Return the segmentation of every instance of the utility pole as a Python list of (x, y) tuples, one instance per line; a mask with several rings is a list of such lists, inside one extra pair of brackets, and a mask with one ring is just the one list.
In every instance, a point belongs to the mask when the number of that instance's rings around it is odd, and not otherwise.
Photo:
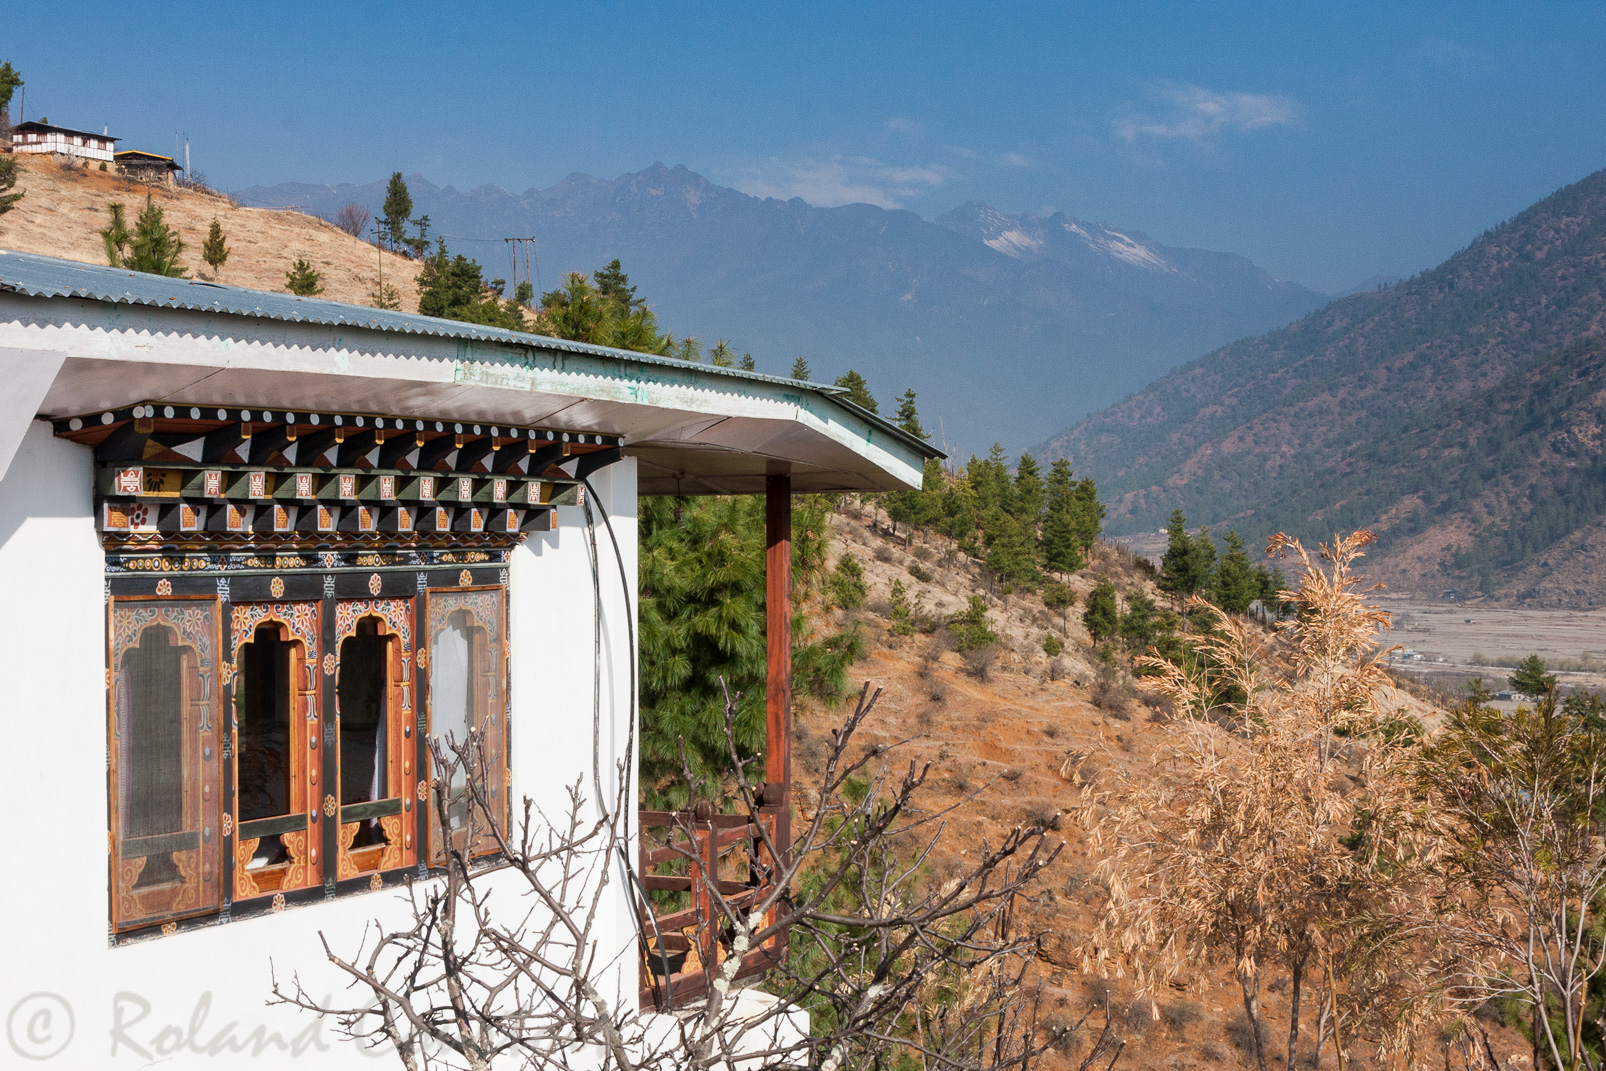
[[(504, 238), (504, 242), (508, 245), (513, 271), (513, 283), (515, 295), (520, 281), (519, 262), (519, 254), (521, 247), (524, 254), (524, 265), (523, 280), (532, 284), (532, 304), (539, 292), (539, 280), (532, 277), (531, 268), (532, 247), (536, 241), (534, 236), (526, 238)], [(535, 267), (538, 273), (538, 258)]]

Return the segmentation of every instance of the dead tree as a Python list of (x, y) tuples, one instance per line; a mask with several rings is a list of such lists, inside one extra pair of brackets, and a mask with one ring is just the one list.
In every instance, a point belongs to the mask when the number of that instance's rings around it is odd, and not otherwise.
[[(359, 997), (343, 1006), (313, 998), (298, 979), (273, 986), (276, 1001), (335, 1017), (350, 1038), (392, 1047), (408, 1071), (445, 1067), (617, 1068), (623, 1071), (882, 1067), (899, 1053), (930, 1069), (1025, 1068), (1060, 1036), (1038, 1028), (1031, 968), (1036, 940), (1013, 932), (1011, 907), (1058, 854), (1043, 825), (1016, 827), (995, 844), (979, 844), (958, 872), (939, 880), (928, 865), (951, 811), (925, 812), (916, 803), (927, 769), (892, 766), (892, 747), (857, 747), (853, 740), (881, 694), (866, 687), (832, 743), (790, 844), (783, 840), (735, 744), (736, 697), (727, 696), (725, 734), (732, 767), (728, 788), (753, 830), (743, 861), (747, 882), (726, 881), (705, 869), (692, 892), (701, 909), (697, 930), (723, 946), (702, 960), (711, 976), (698, 1003), (664, 1012), (638, 1008), (637, 977), (654, 918), (647, 910), (639, 949), (611, 947), (609, 898), (623, 892), (644, 909), (647, 901), (629, 863), (628, 802), (621, 790), (606, 808), (586, 799), (578, 782), (568, 790), (566, 813), (552, 821), (526, 798), (517, 822), (503, 823), (488, 793), (478, 739), (433, 743), (435, 815), (446, 851), (438, 875), (410, 885), (408, 919), (397, 927), (375, 922), (352, 952), (323, 947)], [(743, 999), (738, 975), (760, 950), (775, 950), (758, 1000)], [(1124, 1043), (1114, 1036), (1107, 1022), (1088, 1060), (1118, 1060)], [(475, 861), (470, 845), (493, 845), (495, 854)]]

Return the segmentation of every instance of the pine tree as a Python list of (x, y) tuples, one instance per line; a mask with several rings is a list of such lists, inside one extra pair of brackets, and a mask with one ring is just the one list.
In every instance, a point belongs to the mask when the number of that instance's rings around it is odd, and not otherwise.
[(163, 211), (148, 194), (146, 206), (142, 209), (132, 232), (128, 229), (121, 203), (108, 205), (111, 218), (110, 224), (101, 232), (110, 266), (170, 277), (183, 277), (183, 268), (177, 261), (185, 245), (175, 229), (166, 225)]
[(229, 256), (230, 250), (226, 243), (224, 233), (217, 218), (215, 216), (211, 223), (207, 239), (203, 245), (202, 253), (203, 259), (213, 270), (214, 279), (218, 278), (220, 271)]
[(1075, 593), (1068, 585), (1057, 581), (1050, 581), (1044, 585), (1041, 591), (1041, 597), (1046, 609), (1061, 612), (1068, 630), (1068, 610), (1075, 602)]
[(1241, 614), (1247, 612), (1251, 603), (1259, 597), (1262, 586), (1260, 575), (1247, 555), (1242, 538), (1233, 530), (1229, 530), (1225, 537), (1227, 551), (1216, 566), (1212, 584), (1212, 601), (1221, 609), (1230, 613)]
[(850, 370), (835, 380), (835, 386), (846, 388), (847, 392), (846, 396), (847, 400), (872, 413), (878, 413), (877, 403), (868, 390), (864, 377), (854, 370)]
[(1084, 543), (1080, 514), (1083, 507), (1077, 495), (1069, 462), (1062, 458), (1052, 463), (1045, 489), (1046, 510), (1042, 525), (1041, 544), (1045, 567), (1052, 572), (1064, 574), (1076, 572), (1085, 566)]
[(113, 267), (122, 267), (127, 248), (132, 236), (127, 227), (123, 204), (111, 202), (108, 206), (110, 221), (106, 228), (98, 232), (103, 239), (108, 264)]
[(1120, 617), (1120, 636), (1129, 650), (1135, 652), (1145, 651), (1155, 643), (1161, 630), (1161, 622), (1153, 601), (1143, 592), (1135, 592), (1129, 597), (1127, 611)]
[(297, 259), (286, 273), (286, 289), (293, 294), (304, 297), (313, 296), (322, 293), (321, 274), (306, 259)]
[(22, 192), (14, 193), (5, 192), (15, 188), (19, 169), (17, 158), (12, 155), (0, 156), (0, 216), (6, 214), (26, 195)]
[(400, 251), (407, 242), (406, 228), (410, 220), (413, 204), (409, 190), (401, 172), (393, 173), (387, 185), (386, 195), (382, 207), (382, 219), (387, 238), (392, 248)]
[(1167, 525), (1168, 545), (1161, 561), (1158, 583), (1160, 590), (1172, 595), (1180, 602), (1198, 591), (1205, 580), (1196, 573), (1199, 557), (1194, 549), (1193, 542), (1186, 529), (1186, 516), (1179, 507), (1174, 510)]
[(501, 300), (500, 291), (485, 281), (479, 263), (460, 254), (450, 254), (443, 240), (438, 240), (435, 253), (426, 258), (418, 278), (420, 314), (516, 330), (525, 330), (527, 326), (521, 307), (513, 300)]
[(0, 116), (5, 116), (9, 121), (9, 106), (16, 89), (24, 86), (24, 81), (9, 60), (0, 64)]
[(1010, 509), (1013, 515), (1029, 529), (1034, 529), (1043, 511), (1045, 500), (1044, 486), (1039, 465), (1033, 456), (1024, 452), (1019, 458), (1013, 483)]
[(1010, 588), (1033, 587), (1038, 577), (1037, 556), (1034, 541), (1025, 525), (1016, 517), (1002, 510), (990, 511), (984, 522), (984, 539), (987, 545), (986, 564), (998, 579)]
[(1547, 665), (1537, 654), (1531, 654), (1524, 658), (1512, 675), (1507, 678), (1507, 683), (1513, 690), (1530, 696), (1539, 697), (1549, 694), (1557, 685), (1557, 676), (1549, 673)]
[(715, 366), (725, 368), (734, 367), (735, 357), (727, 339), (719, 339), (713, 348), (708, 352), (710, 363)]
[(1094, 642), (1102, 642), (1117, 635), (1121, 625), (1116, 589), (1111, 581), (1104, 579), (1097, 584), (1087, 597), (1083, 612), (1083, 623)]
[(798, 356), (794, 362), (790, 374), (791, 379), (799, 381), (811, 381), (811, 371), (807, 360), (802, 356)]
[(744, 352), (740, 361), (739, 366), (742, 371), (751, 372), (756, 372), (756, 366), (751, 353)]
[(916, 406), (916, 393), (912, 388), (906, 390), (900, 399), (898, 411), (895, 420), (899, 427), (922, 440), (929, 439), (929, 434), (923, 427), (920, 422)]

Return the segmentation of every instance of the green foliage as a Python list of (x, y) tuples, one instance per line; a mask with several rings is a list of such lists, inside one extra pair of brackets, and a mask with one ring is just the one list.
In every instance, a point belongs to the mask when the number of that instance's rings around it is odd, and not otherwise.
[(1186, 519), (1181, 508), (1173, 511), (1167, 527), (1168, 547), (1162, 558), (1159, 582), (1160, 589), (1182, 600), (1199, 592), (1210, 583), (1216, 555), (1214, 544), (1210, 538), (1208, 528), (1202, 528), (1191, 538), (1186, 531)]
[(913, 634), (916, 630), (913, 620), (912, 609), (906, 590), (900, 579), (893, 579), (889, 601), (890, 605), (889, 612), (890, 630), (893, 635), (905, 636)]
[(409, 190), (401, 172), (397, 170), (389, 180), (381, 211), (381, 217), (385, 237), (391, 248), (399, 250), (406, 247), (408, 240), (406, 230), (413, 208), (413, 202)]
[(136, 221), (133, 231), (129, 232), (121, 203), (108, 205), (111, 220), (107, 228), (101, 232), (110, 266), (170, 277), (183, 277), (183, 268), (178, 260), (185, 246), (176, 229), (166, 226), (164, 212), (148, 194), (146, 204)]
[(1045, 491), (1046, 513), (1043, 517), (1041, 543), (1044, 567), (1052, 572), (1063, 574), (1076, 572), (1085, 567), (1087, 556), (1101, 529), (1105, 508), (1098, 500), (1096, 486), (1090, 478), (1076, 481), (1068, 462), (1057, 458), (1051, 465)]
[(1042, 648), (1049, 657), (1055, 657), (1062, 653), (1064, 648), (1063, 642), (1059, 638), (1053, 634), (1045, 634), (1041, 642)]
[(735, 356), (730, 347), (728, 340), (721, 339), (716, 341), (715, 346), (708, 351), (709, 363), (717, 367), (731, 368), (735, 365)]
[(1038, 548), (1025, 523), (1015, 515), (1000, 509), (993, 509), (984, 518), (983, 529), (986, 548), (985, 565), (1003, 584), (1016, 589), (1029, 589), (1035, 585), (1040, 575), (1038, 567)]
[(898, 426), (921, 440), (929, 439), (929, 434), (923, 427), (919, 419), (916, 404), (916, 392), (911, 388), (906, 390), (899, 400), (899, 406), (895, 419)]
[(1075, 593), (1068, 585), (1058, 581), (1049, 581), (1043, 585), (1040, 595), (1046, 608), (1053, 611), (1066, 611), (1075, 601)]
[(834, 381), (836, 386), (846, 388), (848, 400), (873, 414), (878, 412), (877, 403), (869, 391), (864, 376), (851, 369)]
[(1164, 627), (1161, 615), (1152, 600), (1143, 592), (1136, 592), (1127, 598), (1127, 611), (1121, 615), (1119, 630), (1122, 641), (1131, 652), (1142, 652), (1155, 645)]
[(954, 638), (956, 649), (962, 652), (979, 648), (996, 641), (997, 637), (991, 630), (986, 603), (982, 596), (974, 594), (969, 597), (966, 609), (952, 619), (948, 627)]
[(1227, 550), (1218, 563), (1212, 583), (1212, 601), (1220, 608), (1230, 613), (1241, 614), (1247, 612), (1251, 603), (1263, 595), (1263, 574), (1268, 575), (1265, 570), (1257, 570), (1249, 558), (1241, 538), (1236, 531), (1229, 530), (1225, 538)]
[[(759, 496), (727, 498), (643, 498), (639, 500), (639, 633), (641, 672), (641, 778), (644, 797), (653, 806), (678, 807), (687, 803), (681, 772), (681, 743), (694, 776), (717, 789), (728, 773), (721, 678), (738, 698), (737, 745), (744, 758), (755, 758), (763, 752), (765, 657), (764, 504)], [(847, 667), (864, 653), (863, 638), (856, 629), (815, 639), (810, 636), (803, 606), (825, 575), (826, 502), (816, 496), (794, 497), (792, 541), (794, 612), (793, 685), (797, 694), (833, 699), (845, 684)]]
[[(551, 336), (664, 356), (673, 354), (675, 346), (673, 336), (660, 332), (655, 315), (637, 294), (617, 258), (595, 272), (590, 279), (579, 273), (569, 273), (563, 288), (543, 294), (538, 328)], [(687, 340), (677, 355), (685, 357), (687, 343), (695, 347), (695, 340)]]
[(751, 353), (744, 352), (739, 363), (739, 367), (742, 371), (751, 372), (756, 371), (756, 365)]
[(528, 329), (522, 309), (514, 300), (502, 300), (498, 289), (483, 279), (481, 265), (461, 254), (450, 255), (443, 240), (438, 240), (435, 253), (426, 258), (417, 280), (419, 288), (419, 310), (421, 314), (515, 330)]
[(862, 566), (852, 554), (843, 552), (827, 583), (827, 594), (830, 604), (840, 609), (851, 610), (863, 607), (867, 598), (868, 590)]
[(1531, 654), (1522, 660), (1515, 672), (1507, 678), (1508, 685), (1515, 691), (1536, 697), (1542, 697), (1553, 691), (1557, 684), (1557, 677), (1547, 671), (1547, 664), (1536, 654)]
[(12, 193), (6, 192), (16, 187), (19, 165), (15, 155), (0, 156), (0, 217), (8, 212), (26, 195), (22, 192)]
[(1093, 640), (1099, 643), (1112, 639), (1120, 633), (1121, 623), (1117, 594), (1114, 584), (1108, 578), (1099, 581), (1087, 597), (1082, 616), (1084, 626)]
[(322, 293), (321, 274), (306, 259), (297, 259), (286, 273), (286, 290), (298, 296), (312, 296)]
[(16, 90), (24, 85), (24, 81), (8, 60), (0, 64), (0, 113), (8, 113), (10, 103)]
[(207, 238), (203, 245), (202, 252), (203, 260), (212, 268), (215, 279), (230, 255), (230, 250), (226, 242), (224, 233), (218, 220), (215, 216), (211, 222)]
[(798, 381), (811, 381), (811, 372), (810, 367), (806, 359), (800, 355), (795, 359), (788, 377)]
[(401, 296), (399, 290), (394, 286), (388, 283), (383, 283), (368, 293), (368, 302), (371, 307), (389, 310), (401, 310)]

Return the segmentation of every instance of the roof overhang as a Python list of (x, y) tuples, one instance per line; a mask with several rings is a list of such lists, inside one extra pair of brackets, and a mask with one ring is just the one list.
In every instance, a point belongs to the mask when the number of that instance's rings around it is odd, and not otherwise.
[[(622, 436), (626, 455), (638, 458), (638, 487), (642, 494), (761, 494), (766, 474), (786, 472), (797, 493), (892, 490), (919, 486), (925, 458), (942, 456), (934, 449), (822, 387), (507, 332), (496, 338), (444, 320), (441, 334), (340, 323), (53, 293), (21, 292), (7, 279), (8, 254), (0, 258), (0, 348), (62, 362), (38, 409), (38, 416), (59, 419), (148, 401), (366, 412), (525, 425)], [(174, 292), (195, 285), (191, 281), (145, 277), (138, 285)], [(317, 301), (309, 304), (363, 314), (375, 311)]]

